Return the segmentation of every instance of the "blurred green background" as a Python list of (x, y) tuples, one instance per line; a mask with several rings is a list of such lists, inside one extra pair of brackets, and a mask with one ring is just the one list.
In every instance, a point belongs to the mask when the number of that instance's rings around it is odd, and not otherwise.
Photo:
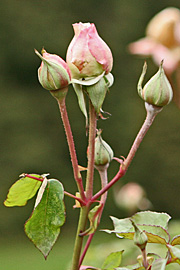
[[(113, 74), (115, 78), (115, 82), (108, 95), (102, 109), (111, 113), (111, 117), (105, 121), (99, 120), (98, 127), (103, 129), (103, 137), (112, 147), (117, 157), (126, 155), (145, 117), (144, 104), (137, 94), (136, 87), (143, 63), (143, 59), (130, 55), (127, 49), (127, 44), (144, 36), (145, 28), (151, 17), (164, 8), (170, 6), (180, 8), (180, 0), (166, 0), (162, 1), (150, 0), (68, 0), (64, 1), (58, 0), (28, 0), (24, 1), (16, 0), (6, 0), (0, 2), (0, 45), (0, 87), (1, 91), (0, 108), (0, 176), (1, 186), (0, 191), (1, 197), (0, 211), (1, 215), (0, 222), (0, 269), (4, 270), (39, 269), (49, 269), (54, 270), (59, 269), (59, 260), (63, 261), (60, 269), (64, 269), (71, 257), (72, 250), (73, 234), (75, 232), (78, 210), (72, 210), (73, 200), (66, 197), (67, 215), (66, 225), (62, 229), (62, 235), (45, 263), (41, 255), (26, 238), (23, 232), (23, 225), (30, 215), (34, 201), (29, 201), (26, 207), (18, 208), (5, 208), (3, 203), (9, 188), (21, 173), (50, 173), (51, 177), (62, 181), (66, 190), (74, 193), (76, 190), (63, 128), (56, 102), (47, 91), (40, 86), (37, 79), (37, 70), (41, 62), (34, 53), (34, 48), (40, 51), (43, 46), (48, 52), (58, 54), (65, 59), (67, 47), (73, 36), (72, 22), (94, 22), (100, 35), (107, 43), (113, 52), (114, 60)], [(121, 182), (123, 184), (134, 181), (142, 185), (145, 189), (153, 205), (153, 210), (167, 212), (175, 219), (180, 218), (180, 163), (180, 112), (174, 103), (170, 103), (160, 114), (147, 135), (126, 175)], [(70, 87), (67, 99), (67, 105), (71, 122), (80, 164), (86, 167), (86, 154), (87, 140), (85, 132), (85, 120), (78, 107), (77, 100), (72, 88)], [(113, 192), (110, 191), (108, 200), (103, 217), (104, 227), (111, 226), (109, 215), (122, 217), (126, 214), (117, 208), (113, 199)], [(147, 78), (156, 72), (157, 68), (152, 61), (148, 60), (148, 73)], [(117, 170), (117, 165), (114, 161), (109, 170), (109, 178), (113, 177)], [(97, 184), (94, 188), (98, 188), (98, 178), (96, 173)], [(111, 236), (105, 237), (109, 242)]]

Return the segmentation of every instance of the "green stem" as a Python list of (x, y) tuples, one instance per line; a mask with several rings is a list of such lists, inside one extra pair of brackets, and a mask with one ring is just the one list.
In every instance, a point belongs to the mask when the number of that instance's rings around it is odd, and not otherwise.
[[(92, 105), (90, 101), (89, 103), (89, 135), (88, 156), (88, 165), (87, 169), (86, 188), (86, 200), (90, 202), (91, 197), (92, 199), (93, 192), (93, 188), (94, 168), (94, 158), (95, 146), (96, 126), (96, 113), (93, 106)], [(81, 207), (79, 220), (76, 237), (73, 255), (72, 266), (72, 270), (78, 270), (80, 267), (80, 259), (83, 241), (83, 236), (79, 236), (81, 232), (85, 231), (86, 223), (87, 223), (88, 215), (90, 207), (90, 204), (86, 204), (86, 206)]]
[(83, 236), (80, 236), (80, 233), (84, 231), (85, 231), (86, 224), (87, 222), (87, 218), (89, 211), (89, 207), (87, 206), (82, 206), (80, 210), (80, 214), (78, 226), (77, 231), (75, 242), (73, 256), (72, 262), (72, 266), (71, 270), (78, 270), (80, 266), (79, 265), (79, 264), (81, 253), (83, 241)]
[[(108, 166), (104, 166), (100, 167), (100, 165), (97, 169), (99, 173), (101, 180), (101, 186), (102, 190), (106, 186), (108, 182), (107, 171)], [(88, 238), (82, 254), (81, 256), (79, 265), (81, 265), (87, 252), (92, 240), (95, 233), (95, 232), (91, 234), (90, 234)], [(99, 215), (98, 221), (98, 225), (99, 225), (101, 218), (104, 207), (107, 197), (107, 192), (106, 192), (102, 194), (101, 198), (100, 203), (102, 206), (102, 207), (98, 215)]]
[(93, 194), (93, 187), (94, 169), (94, 162), (95, 146), (96, 128), (97, 119), (96, 118), (96, 112), (90, 100), (89, 105), (89, 136), (88, 155), (88, 164), (87, 169), (86, 188), (86, 194), (87, 200), (91, 199)]
[[(108, 163), (108, 166), (103, 166), (102, 168), (98, 168), (98, 170), (101, 180), (101, 189), (102, 189), (106, 187), (108, 183), (107, 169), (109, 165)], [(107, 197), (107, 191), (105, 192), (101, 195), (101, 198), (100, 203), (104, 206), (101, 209), (101, 213), (99, 214), (99, 218), (98, 223), (100, 223), (101, 218), (105, 203), (106, 203)]]

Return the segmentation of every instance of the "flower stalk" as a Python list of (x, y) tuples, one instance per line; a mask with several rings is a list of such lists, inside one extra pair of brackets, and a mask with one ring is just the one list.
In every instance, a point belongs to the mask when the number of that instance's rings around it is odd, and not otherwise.
[(80, 259), (82, 247), (84, 236), (82, 235), (81, 237), (80, 233), (84, 231), (85, 231), (87, 220), (88, 215), (89, 211), (89, 206), (86, 205), (86, 206), (80, 208), (80, 213), (78, 226), (76, 236), (74, 248), (72, 262), (72, 266), (71, 270), (78, 270), (80, 267)]
[[(103, 168), (99, 169), (98, 170), (101, 180), (101, 187), (102, 189), (105, 188), (108, 182), (107, 172), (107, 168), (108, 168), (109, 164), (107, 165), (101, 167)], [(95, 232), (91, 234), (90, 234), (88, 238), (85, 246), (81, 256), (80, 258), (79, 267), (80, 267), (88, 250), (89, 247), (94, 236)], [(107, 197), (107, 190), (106, 192), (102, 194), (101, 198), (100, 203), (102, 206), (100, 209), (100, 212), (97, 214), (99, 215), (98, 220), (98, 225), (99, 225), (103, 211), (104, 207)]]
[(93, 187), (94, 169), (95, 149), (95, 145), (96, 129), (97, 122), (95, 109), (94, 108), (92, 105), (91, 101), (89, 101), (89, 133), (88, 158), (87, 176), (86, 181), (86, 194), (87, 200), (91, 199), (93, 194)]
[(146, 118), (139, 132), (136, 137), (127, 157), (123, 163), (123, 165), (122, 165), (124, 170), (128, 170), (127, 169), (131, 163), (143, 139), (153, 122), (156, 116), (162, 109), (163, 108), (159, 107), (145, 103), (145, 105), (147, 113)]
[(84, 201), (86, 201), (86, 198), (82, 181), (82, 178), (79, 170), (78, 165), (77, 157), (75, 148), (74, 141), (72, 133), (71, 128), (68, 117), (67, 111), (66, 109), (65, 98), (61, 98), (63, 99), (57, 99), (61, 115), (61, 116), (65, 130), (66, 135), (70, 153), (71, 159), (74, 175), (74, 177), (76, 181), (81, 198)]

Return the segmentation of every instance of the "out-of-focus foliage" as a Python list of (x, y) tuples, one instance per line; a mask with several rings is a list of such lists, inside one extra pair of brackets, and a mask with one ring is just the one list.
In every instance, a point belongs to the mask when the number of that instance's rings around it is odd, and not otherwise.
[[(105, 0), (101, 1), (93, 0), (86, 1), (78, 0), (70, 0), (64, 1), (58, 0), (46, 1), (42, 0), (34, 1), (7, 0), (1, 2), (0, 33), (0, 90), (1, 94), (0, 105), (0, 142), (1, 146), (0, 157), (1, 202), (0, 207), (1, 216), (0, 223), (0, 230), (2, 234), (6, 232), (12, 233), (22, 230), (22, 224), (29, 216), (33, 202), (29, 202), (26, 208), (16, 209), (5, 208), (2, 203), (6, 196), (8, 189), (20, 173), (50, 173), (52, 177), (59, 179), (67, 190), (75, 193), (76, 187), (73, 178), (69, 155), (62, 124), (59, 115), (58, 106), (52, 96), (39, 85), (37, 78), (37, 69), (41, 63), (34, 53), (34, 48), (40, 51), (43, 46), (50, 52), (65, 57), (67, 47), (73, 36), (72, 22), (94, 22), (100, 35), (107, 43), (113, 52), (114, 60), (113, 74), (115, 78), (115, 82), (106, 98), (103, 109), (111, 113), (111, 117), (105, 121), (99, 120), (98, 127), (103, 129), (103, 137), (112, 147), (116, 157), (122, 155), (126, 156), (134, 138), (144, 120), (145, 114), (143, 102), (138, 96), (136, 88), (137, 82), (143, 66), (143, 60), (128, 53), (127, 48), (128, 43), (138, 39), (144, 35), (146, 25), (152, 16), (167, 6), (173, 6), (180, 8), (179, 0), (150, 1), (134, 0)], [(166, 107), (158, 116), (140, 148), (122, 183), (137, 182), (144, 187), (155, 210), (168, 212), (174, 218), (180, 217), (179, 191), (180, 187), (180, 124), (179, 111), (173, 103)], [(87, 147), (84, 118), (79, 109), (73, 89), (70, 87), (67, 99), (67, 105), (77, 148), (80, 165), (86, 166), (86, 147)], [(102, 221), (108, 220), (109, 215), (123, 216), (113, 201), (113, 192), (110, 193)], [(72, 210), (73, 200), (66, 198), (67, 210), (67, 224), (75, 223), (77, 213)], [(158, 68), (148, 59), (148, 77), (155, 73)], [(109, 171), (109, 176), (113, 177), (118, 165), (113, 161)], [(96, 190), (98, 186), (98, 175), (96, 174), (97, 183)]]

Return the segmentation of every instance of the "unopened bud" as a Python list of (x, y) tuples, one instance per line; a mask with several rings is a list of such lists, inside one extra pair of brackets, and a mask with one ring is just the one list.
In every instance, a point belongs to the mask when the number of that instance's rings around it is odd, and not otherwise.
[(141, 98), (146, 102), (153, 105), (160, 107), (162, 107), (170, 103), (171, 99), (172, 101), (173, 93), (172, 88), (164, 72), (162, 65), (163, 65), (163, 61), (162, 61), (158, 71), (145, 85), (142, 89), (142, 83), (144, 79), (144, 77), (146, 73), (147, 68), (147, 64), (145, 62), (143, 69), (143, 70), (138, 83), (138, 92)]
[(131, 220), (133, 226), (135, 230), (134, 237), (134, 244), (138, 246), (141, 250), (144, 250), (148, 241), (148, 238), (145, 232), (141, 230), (140, 230), (133, 220)]
[(95, 165), (97, 166), (101, 165), (105, 165), (109, 163), (110, 163), (113, 158), (114, 154), (113, 151), (109, 145), (102, 139), (101, 135), (101, 131), (99, 131), (97, 136), (95, 140)]
[(38, 70), (38, 78), (40, 83), (43, 87), (44, 88), (48, 90), (58, 90), (67, 87), (69, 84), (71, 79), (70, 70), (67, 64), (62, 58), (57, 55), (47, 53), (43, 48), (42, 52), (42, 56), (36, 49), (35, 53), (39, 56), (42, 61), (41, 65)]

